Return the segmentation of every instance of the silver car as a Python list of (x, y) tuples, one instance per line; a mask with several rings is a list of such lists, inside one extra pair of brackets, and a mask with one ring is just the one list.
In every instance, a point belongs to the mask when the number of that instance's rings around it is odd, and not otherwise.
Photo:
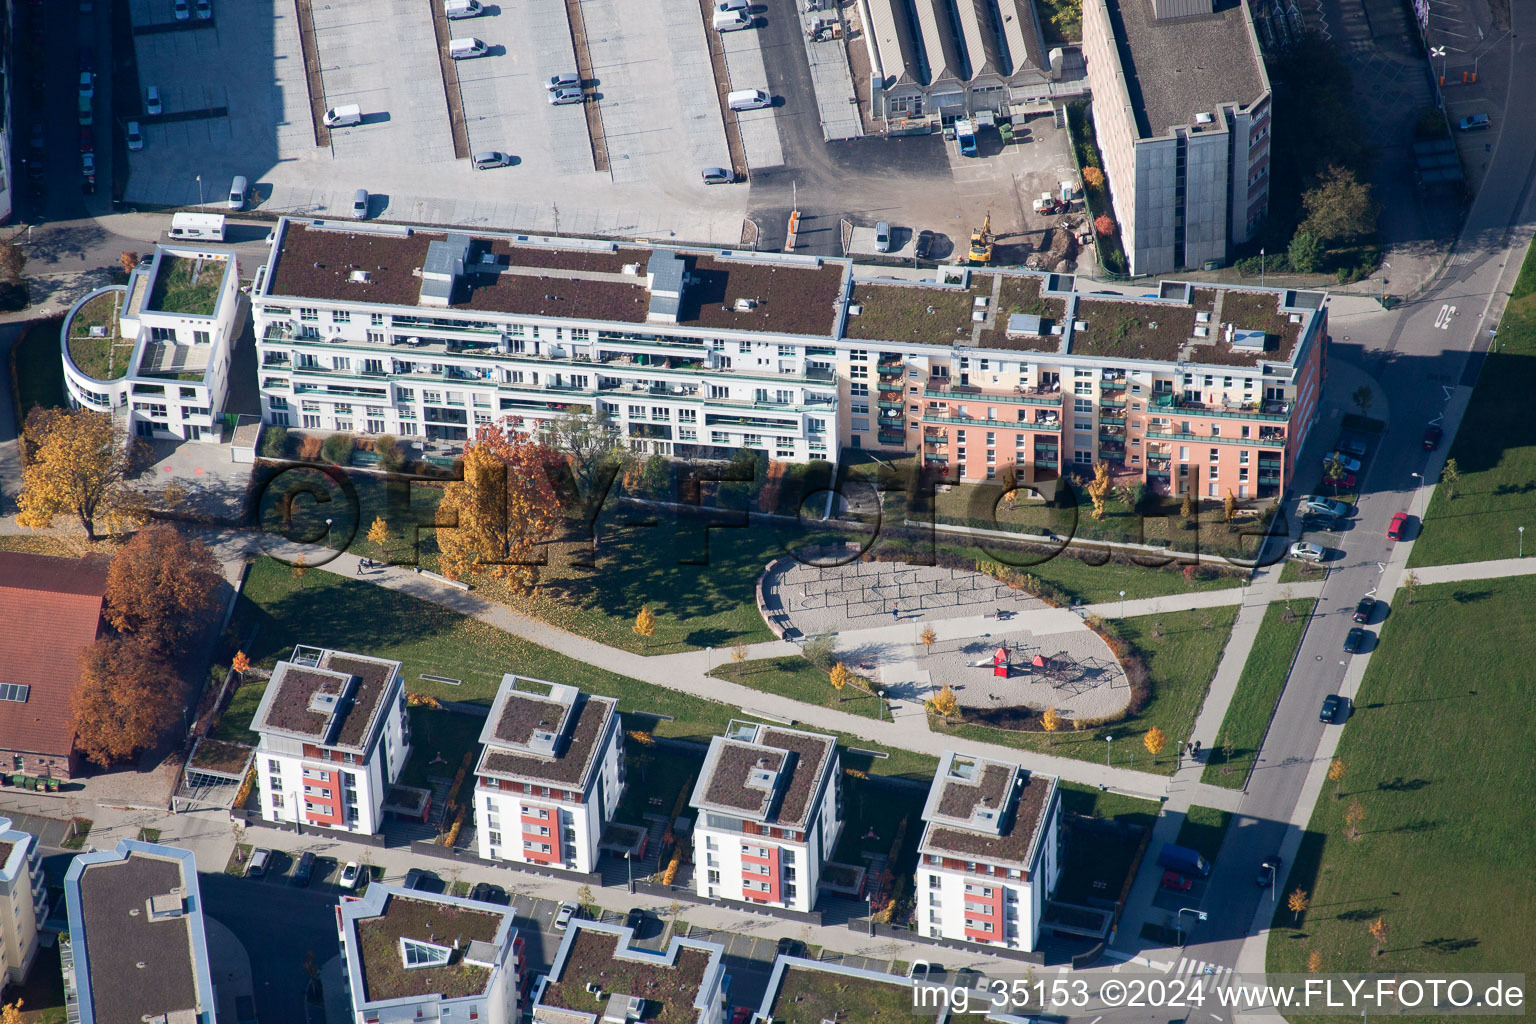
[(548, 79), (545, 84), (546, 90), (556, 90), (568, 88), (580, 89), (583, 81), (578, 72), (567, 72), (555, 75)]
[(584, 94), (580, 88), (573, 87), (553, 88), (549, 93), (548, 102), (552, 105), (558, 105), (580, 103), (584, 100)]
[(355, 219), (366, 219), (369, 211), (369, 193), (364, 189), (358, 189), (355, 193), (351, 208), (351, 216)]

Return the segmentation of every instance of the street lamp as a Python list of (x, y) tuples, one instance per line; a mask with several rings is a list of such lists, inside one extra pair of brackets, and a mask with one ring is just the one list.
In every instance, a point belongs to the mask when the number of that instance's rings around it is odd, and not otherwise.
[(1277, 890), (1278, 884), (1276, 864), (1272, 861), (1267, 861), (1263, 866), (1268, 869), (1271, 876), (1271, 883), (1270, 887), (1272, 898), (1272, 905), (1277, 904)]
[(635, 894), (635, 886), (632, 871), (632, 850), (626, 850), (625, 854), (625, 858), (628, 877), (628, 890), (631, 895)]
[(868, 910), (868, 933), (869, 937), (873, 938), (875, 934), (875, 923), (873, 919), (872, 898), (872, 893), (866, 893), (866, 902)]
[(1422, 475), (1418, 472), (1412, 472), (1411, 475), (1416, 481), (1411, 511), (1415, 511), (1417, 508), (1419, 496), (1423, 481)]
[(204, 205), (204, 198), (202, 180), (201, 175), (199, 174), (195, 177), (199, 187), (199, 206)]
[(1519, 536), (1518, 540), (1517, 557), (1523, 557), (1523, 538), (1524, 526), (1522, 525), (1517, 528)]
[(1260, 253), (1261, 259), (1261, 287), (1263, 287), (1264, 283), (1265, 253), (1265, 249), (1261, 247)]
[(1106, 767), (1110, 767), (1110, 745), (1114, 738), (1112, 734), (1106, 734), (1104, 738), (1106, 742)]
[(1182, 948), (1186, 945), (1184, 937), (1184, 930), (1182, 924), (1182, 914), (1187, 912), (1197, 915), (1197, 920), (1202, 922), (1207, 920), (1208, 916), (1206, 912), (1193, 908), (1182, 908), (1177, 911), (1176, 920), (1178, 922), (1178, 930), (1180, 938), (1180, 947)]
[(1120, 589), (1119, 594), (1121, 606), (1120, 612), (1123, 619), (1125, 615), (1124, 607), (1125, 597), (1125, 591)]
[(706, 675), (712, 670), (712, 647), (706, 647)]

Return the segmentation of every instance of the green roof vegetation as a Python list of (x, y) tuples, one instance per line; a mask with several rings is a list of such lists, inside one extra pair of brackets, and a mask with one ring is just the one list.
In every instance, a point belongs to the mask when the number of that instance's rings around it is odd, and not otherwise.
[(862, 1024), (905, 1024), (913, 1019), (912, 989), (904, 979), (894, 977), (887, 983), (827, 970), (819, 970), (795, 966), (785, 969), (772, 1009), (774, 1020), (783, 1024), (821, 1024), (825, 1021), (858, 1021)]
[(203, 316), (213, 316), (219, 288), (228, 265), (226, 259), (192, 258), (162, 253), (159, 262), (147, 308), (155, 311)]
[[(126, 293), (115, 289), (92, 298), (79, 308), (70, 323), (68, 341), (70, 358), (81, 372), (95, 380), (102, 381), (118, 380), (126, 376), (131, 363), (134, 343), (123, 339), (119, 330), (119, 307)], [(99, 327), (101, 336), (93, 337), (91, 331)]]

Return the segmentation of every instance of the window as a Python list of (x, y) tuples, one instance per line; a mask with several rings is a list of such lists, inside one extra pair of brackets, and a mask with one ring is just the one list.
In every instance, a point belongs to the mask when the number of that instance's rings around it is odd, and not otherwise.
[(332, 322), (338, 324), (350, 324), (351, 320), (351, 316), (349, 311), (331, 311), (331, 318)]
[(501, 835), (499, 831), (490, 830), (492, 831), (488, 831), (489, 844), (492, 846), (501, 846)]
[(313, 429), (319, 429), (321, 426), (320, 416), (305, 414), (302, 418), (304, 428)]
[(934, 890), (941, 889), (941, 878), (936, 874), (929, 874), (929, 888)]
[(380, 313), (370, 313), (370, 324), (373, 326), (381, 326), (385, 323), (384, 314)]
[(708, 870), (708, 884), (719, 884), (721, 880), (719, 871), (715, 870)]
[(203, 345), (211, 344), (211, 335), (209, 331), (193, 330), (194, 344)]
[(8, 701), (20, 703), (26, 703), (31, 686), (23, 684), (0, 683), (0, 701)]
[(850, 382), (849, 389), (850, 396), (856, 398), (868, 398), (870, 393), (868, 383), (854, 381)]
[(317, 308), (307, 308), (301, 307), (299, 311), (301, 321), (318, 321), (319, 317), (319, 312)]
[(450, 962), (451, 950), (447, 947), (401, 936), (400, 941), (401, 953), (404, 966), (408, 969), (445, 966)]

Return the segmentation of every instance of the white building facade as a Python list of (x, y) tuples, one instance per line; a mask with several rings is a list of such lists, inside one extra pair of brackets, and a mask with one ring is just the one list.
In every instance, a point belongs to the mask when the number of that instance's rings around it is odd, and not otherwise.
[(576, 687), (506, 674), (479, 740), (485, 746), (476, 770), (475, 808), (479, 857), (489, 860), (502, 860), (586, 873), (595, 871), (602, 832), (616, 811), (625, 785), (621, 728), (616, 699), (582, 694)]
[(380, 831), (386, 797), (411, 752), (409, 723), (399, 662), (300, 645), (287, 660), (278, 662), (251, 726), (259, 737), (255, 758), (262, 815), (268, 821), (370, 834)]
[(1060, 802), (1055, 779), (1028, 773), (1017, 765), (964, 756), (948, 750), (942, 758), (924, 810), (925, 832), (919, 847), (917, 924), (929, 937), (960, 940), (1026, 951), (1036, 950), (1040, 941), (1039, 922), (1061, 872)]
[[(233, 251), (177, 246), (157, 246), (150, 259), (130, 272), (128, 284), (94, 291), (71, 305), (61, 332), (61, 355), (67, 392), (72, 405), (102, 412), (126, 411), (130, 434), (147, 439), (220, 440), (233, 349), (241, 326), (238, 264)], [(105, 369), (84, 370), (76, 361), (88, 347), (107, 350)], [(92, 328), (86, 322), (106, 321)]]
[(713, 738), (690, 802), (697, 813), (692, 834), (696, 891), (700, 897), (746, 902), (806, 913), (815, 905), (822, 866), (830, 859), (844, 824), (839, 787), (840, 759), (834, 737), (765, 724), (733, 722), (727, 736)]
[(0, 1003), (4, 1002), (4, 989), (11, 984), (20, 985), (25, 979), (37, 952), (39, 925), (47, 919), (49, 908), (40, 852), (34, 837), (13, 827), (10, 819), (0, 815)]

